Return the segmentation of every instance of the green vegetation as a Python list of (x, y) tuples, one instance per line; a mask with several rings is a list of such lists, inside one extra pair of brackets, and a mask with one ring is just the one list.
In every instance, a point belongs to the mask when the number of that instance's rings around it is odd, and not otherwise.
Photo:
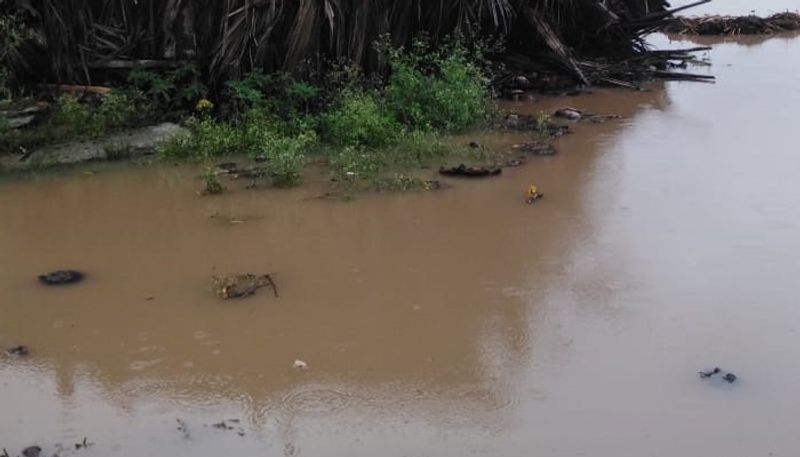
[(204, 183), (203, 195), (214, 195), (222, 193), (225, 190), (223, 186), (219, 181), (213, 169), (209, 168), (202, 176)]
[[(462, 131), (485, 121), (491, 113), (487, 79), (475, 59), (480, 57), (457, 44), (447, 45), (436, 50), (424, 40), (418, 40), (410, 50), (387, 47), (385, 38), (376, 47), (389, 69), (386, 78), (367, 77), (353, 67), (335, 66), (327, 73), (308, 80), (298, 80), (286, 73), (265, 74), (257, 70), (240, 80), (227, 82), (222, 89), (221, 103), (216, 104), (204, 98), (209, 90), (199, 82), (201, 75), (195, 67), (187, 66), (160, 72), (134, 70), (128, 76), (129, 85), (94, 100), (85, 101), (69, 95), (58, 98), (51, 116), (40, 127), (9, 132), (0, 141), (0, 147), (6, 151), (34, 147), (53, 142), (100, 137), (116, 129), (139, 125), (166, 117), (182, 119), (189, 132), (172, 137), (158, 148), (158, 156), (171, 160), (193, 160), (207, 164), (218, 158), (243, 155), (260, 161), (274, 186), (292, 186), (301, 181), (307, 157), (314, 156), (329, 164), (333, 180), (351, 187), (403, 190), (426, 188), (426, 182), (408, 175), (409, 171), (432, 166), (454, 150), (440, 139), (441, 135)], [(128, 145), (109, 144), (105, 148), (110, 161), (130, 156)], [(206, 194), (217, 193), (223, 189), (215, 174), (210, 171), (204, 175)]]
[(448, 132), (461, 131), (486, 118), (489, 114), (488, 81), (474, 61), (478, 56), (470, 58), (465, 48), (459, 44), (445, 46), (437, 50), (432, 50), (426, 40), (417, 40), (411, 52), (406, 52), (401, 49), (385, 48), (384, 55), (388, 56), (391, 72), (386, 91), (386, 100), (390, 109), (398, 119), (414, 128)]

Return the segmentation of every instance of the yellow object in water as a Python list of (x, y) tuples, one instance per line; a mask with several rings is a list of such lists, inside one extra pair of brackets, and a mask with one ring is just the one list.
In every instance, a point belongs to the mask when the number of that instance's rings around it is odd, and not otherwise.
[(537, 195), (538, 193), (538, 189), (536, 185), (531, 184), (528, 189), (527, 193), (529, 197), (533, 197)]

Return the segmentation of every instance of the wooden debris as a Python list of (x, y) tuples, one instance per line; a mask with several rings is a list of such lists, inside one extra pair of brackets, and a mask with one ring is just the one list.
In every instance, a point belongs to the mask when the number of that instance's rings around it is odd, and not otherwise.
[(783, 32), (800, 30), (800, 14), (796, 13), (786, 12), (763, 18), (754, 15), (746, 16), (723, 16), (717, 15), (697, 17), (677, 17), (664, 24), (661, 30), (666, 33), (670, 33), (686, 35), (740, 35), (773, 34)]
[(277, 287), (270, 274), (258, 276), (251, 274), (244, 274), (242, 275), (216, 276), (212, 278), (215, 285), (215, 291), (217, 295), (224, 299), (235, 299), (248, 297), (254, 295), (256, 291), (264, 287), (271, 287), (276, 298), (279, 296)]

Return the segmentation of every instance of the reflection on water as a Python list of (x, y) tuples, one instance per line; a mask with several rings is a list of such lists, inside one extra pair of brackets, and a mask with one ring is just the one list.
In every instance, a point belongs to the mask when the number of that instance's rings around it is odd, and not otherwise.
[[(508, 107), (536, 113), (567, 103), (593, 112), (623, 114), (623, 121), (581, 125), (557, 143), (561, 154), (506, 171), (500, 179), (475, 182), (453, 181), (455, 188), (439, 193), (366, 196), (351, 202), (319, 200), (319, 180), (289, 191), (236, 189), (217, 198), (196, 198), (196, 170), (186, 167), (100, 169), (101, 173), (0, 182), (0, 346), (28, 344), (34, 353), (28, 360), (0, 358), (0, 445), (13, 452), (33, 443), (71, 445), (86, 436), (96, 444), (85, 455), (465, 455), (639, 456), (644, 455), (796, 455), (800, 448), (794, 429), (800, 420), (800, 405), (793, 394), (800, 372), (794, 360), (800, 313), (794, 302), (794, 279), (800, 271), (798, 156), (793, 149), (794, 106), (800, 102), (798, 41), (773, 40), (749, 47), (723, 43), (712, 53), (718, 84), (669, 83), (646, 92), (610, 91)], [(281, 298), (262, 293), (242, 302), (219, 302), (210, 291), (209, 276), (229, 272), (273, 273)], [(35, 282), (36, 273), (66, 267), (88, 271), (86, 283), (66, 289), (44, 289)], [(699, 382), (695, 371), (716, 365), (738, 373), (742, 382), (728, 388)], [(524, 134), (481, 136), (480, 141), (499, 148), (524, 139)], [(535, 182), (548, 196), (531, 208), (522, 202), (528, 184)], [(244, 436), (212, 425), (224, 419), (239, 419)], [(210, 215), (250, 216), (246, 224), (224, 224)], [(178, 417), (187, 425), (189, 439), (176, 429)], [(292, 369), (294, 359), (307, 361), (309, 370)]]

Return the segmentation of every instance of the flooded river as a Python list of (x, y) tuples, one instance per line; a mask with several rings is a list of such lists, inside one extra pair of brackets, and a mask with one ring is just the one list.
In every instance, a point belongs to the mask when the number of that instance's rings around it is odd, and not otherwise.
[[(14, 455), (33, 443), (62, 456), (224, 455), (383, 456), (795, 456), (800, 454), (800, 399), (795, 392), (800, 380), (800, 306), (796, 293), (800, 267), (800, 153), (796, 145), (796, 108), (800, 103), (800, 38), (779, 37), (718, 45), (710, 55), (717, 84), (665, 83), (647, 92), (609, 91), (506, 107), (535, 114), (564, 104), (625, 117), (617, 122), (575, 125), (575, 133), (556, 142), (561, 155), (533, 161), (486, 182), (453, 181), (454, 187), (441, 192), (367, 195), (348, 202), (315, 199), (323, 189), (312, 175), (300, 189), (280, 190), (235, 188), (219, 197), (198, 198), (197, 169), (182, 166), (116, 167), (0, 182), (0, 346), (29, 345), (29, 358), (0, 357), (0, 446)], [(280, 297), (263, 290), (249, 300), (222, 302), (209, 289), (212, 274), (273, 273)], [(60, 289), (40, 287), (35, 275), (58, 268), (77, 268), (89, 273), (82, 285)], [(700, 380), (696, 372), (716, 365), (739, 375), (736, 384)], [(522, 200), (528, 184), (536, 183), (547, 197), (530, 208)], [(525, 139), (520, 135), (492, 135), (481, 140), (498, 148)], [(309, 364), (306, 370), (292, 368), (297, 358)], [(74, 450), (85, 436), (93, 447)]]

